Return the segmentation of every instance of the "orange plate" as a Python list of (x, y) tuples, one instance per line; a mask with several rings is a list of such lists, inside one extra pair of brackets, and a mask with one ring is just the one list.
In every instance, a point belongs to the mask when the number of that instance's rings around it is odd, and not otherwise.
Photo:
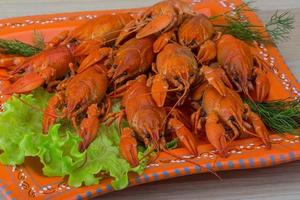
[[(215, 156), (211, 145), (201, 145), (200, 148), (204, 151), (199, 157), (191, 159), (204, 167), (199, 167), (186, 162), (182, 160), (177, 160), (162, 153), (156, 163), (149, 165), (142, 176), (138, 176), (135, 174), (130, 174), (130, 186), (191, 174), (202, 173), (207, 172), (209, 168), (216, 171), (266, 167), (300, 159), (300, 152), (299, 137), (288, 135), (272, 135), (273, 146), (271, 150), (266, 150), (256, 138), (235, 141), (231, 150), (229, 158), (223, 159)], [(25, 164), (16, 167), (0, 165), (0, 190), (7, 199), (76, 199), (89, 198), (113, 191), (109, 179), (102, 180), (98, 185), (88, 187), (74, 188), (70, 187), (63, 183), (62, 179), (58, 177), (46, 177), (41, 174), (41, 164), (33, 159), (27, 159)], [(81, 24), (87, 20), (105, 13), (126, 12), (131, 12), (135, 14), (144, 9), (134, 9), (130, 10), (98, 11), (58, 14), (15, 18), (0, 20), (0, 38), (16, 38), (27, 42), (31, 42), (32, 30), (39, 30), (45, 37), (46, 41), (54, 35), (65, 29), (71, 29)], [(273, 73), (270, 73), (272, 84), (270, 99), (282, 99), (286, 97), (299, 95), (300, 86), (292, 75), (281, 56), (279, 52), (275, 47), (260, 45), (261, 56), (269, 63)], [(213, 15), (229, 10), (240, 4), (240, 0), (195, 0), (191, 3), (196, 11), (201, 12), (210, 13)], [(262, 24), (254, 13), (248, 14), (248, 19), (256, 24)], [(177, 149), (173, 152), (188, 159), (189, 156), (185, 149)]]

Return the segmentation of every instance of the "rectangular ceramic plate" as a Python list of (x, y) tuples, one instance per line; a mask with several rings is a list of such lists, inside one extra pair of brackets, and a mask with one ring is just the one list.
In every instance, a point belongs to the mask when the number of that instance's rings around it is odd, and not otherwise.
[[(142, 176), (134, 174), (130, 174), (130, 186), (186, 175), (207, 172), (209, 168), (216, 171), (267, 167), (300, 159), (300, 148), (299, 137), (288, 135), (272, 135), (272, 149), (267, 151), (257, 138), (240, 140), (235, 142), (230, 150), (230, 155), (226, 160), (215, 156), (213, 149), (210, 145), (201, 145), (200, 148), (203, 152), (199, 157), (191, 159), (204, 167), (195, 166), (182, 160), (177, 160), (162, 153), (155, 163), (149, 165)], [(36, 160), (32, 158), (26, 160), (25, 164), (18, 166), (6, 166), (0, 165), (0, 192), (8, 199), (76, 199), (89, 198), (104, 194), (113, 191), (110, 183), (110, 179), (101, 180), (98, 185), (88, 187), (72, 188), (65, 184), (63, 179), (58, 177), (44, 177), (41, 172), (42, 165)], [(25, 42), (31, 42), (31, 39), (33, 30), (37, 30), (42, 33), (46, 41), (56, 34), (66, 29), (71, 29), (84, 23), (85, 21), (101, 15), (109, 13), (114, 14), (117, 12), (131, 12), (135, 15), (144, 9), (133, 9), (129, 10), (98, 11), (69, 13), (13, 18), (0, 20), (0, 38), (13, 38), (21, 40)], [(300, 96), (300, 86), (292, 75), (281, 56), (279, 52), (275, 47), (260, 45), (260, 54), (264, 60), (268, 62), (271, 70), (269, 74), (272, 85), (269, 99), (282, 99), (286, 97), (293, 97)], [(232, 9), (243, 2), (239, 0), (195, 0), (191, 3), (196, 11), (207, 10), (213, 15)], [(253, 12), (246, 16), (253, 24), (261, 24), (260, 20)], [(173, 152), (186, 158), (192, 157), (183, 149), (177, 149)]]

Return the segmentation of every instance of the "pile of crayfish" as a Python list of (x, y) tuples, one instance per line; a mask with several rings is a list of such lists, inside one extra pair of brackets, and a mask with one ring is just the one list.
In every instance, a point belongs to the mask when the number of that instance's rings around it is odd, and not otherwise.
[[(146, 9), (141, 15), (134, 17), (127, 13), (121, 13), (113, 15), (105, 14), (89, 21), (70, 31), (64, 31), (45, 44), (45, 49), (32, 57), (18, 57), (11, 55), (0, 55), (1, 101), (5, 101), (10, 95), (29, 93), (40, 86), (54, 94), (44, 111), (42, 125), (45, 135), (57, 120), (64, 118), (70, 121), (82, 139), (78, 149), (83, 152), (96, 137), (101, 123), (110, 126), (114, 121), (118, 124), (120, 135), (120, 153), (133, 167), (139, 164), (137, 146), (140, 142), (156, 151), (166, 151), (166, 143), (177, 137), (180, 147), (185, 147), (190, 154), (197, 156), (201, 151), (198, 143), (206, 141), (214, 147), (219, 156), (227, 158), (229, 145), (236, 139), (247, 137), (257, 137), (267, 148), (271, 147), (269, 132), (261, 119), (244, 103), (243, 98), (261, 102), (267, 99), (270, 89), (270, 82), (267, 75), (267, 66), (260, 57), (255, 46), (218, 31), (205, 14), (195, 13), (188, 3), (177, 0), (164, 0)], [(112, 113), (111, 104), (114, 99), (121, 99), (121, 111)], [(123, 119), (128, 122), (128, 127), (124, 128), (120, 125)]]

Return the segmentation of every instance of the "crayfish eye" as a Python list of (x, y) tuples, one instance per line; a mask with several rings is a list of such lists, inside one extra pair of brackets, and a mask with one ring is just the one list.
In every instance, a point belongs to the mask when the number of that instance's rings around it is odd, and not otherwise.
[(163, 133), (161, 131), (159, 134), (159, 138), (162, 138), (163, 137)]
[(114, 68), (117, 68), (117, 65), (116, 64), (112, 64), (113, 69)]
[(236, 82), (240, 81), (239, 80), (239, 79), (236, 75), (234, 78), (235, 83)]
[(124, 71), (123, 74), (125, 76), (129, 73), (126, 71)]
[(77, 110), (81, 108), (80, 107), (82, 106), (78, 105), (74, 108)]
[(190, 72), (189, 75), (190, 77), (194, 77), (196, 75), (192, 72)]
[(234, 116), (230, 116), (229, 119), (231, 121), (235, 121), (235, 120)]
[(249, 77), (248, 80), (249, 81), (253, 81), (257, 78), (255, 77), (257, 76), (253, 75)]
[(148, 133), (144, 136), (148, 139), (150, 139), (150, 137), (151, 137), (149, 133)]

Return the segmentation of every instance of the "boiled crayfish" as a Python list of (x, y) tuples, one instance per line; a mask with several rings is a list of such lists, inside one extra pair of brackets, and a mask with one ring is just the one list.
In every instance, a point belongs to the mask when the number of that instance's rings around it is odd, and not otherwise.
[(194, 130), (201, 131), (205, 130), (208, 141), (214, 146), (220, 155), (225, 158), (228, 154), (227, 150), (228, 141), (233, 141), (242, 134), (246, 134), (260, 138), (264, 145), (269, 149), (271, 145), (269, 135), (267, 129), (257, 114), (253, 113), (246, 104), (244, 104), (238, 93), (233, 90), (226, 87), (226, 95), (222, 96), (215, 88), (208, 84), (200, 87), (201, 88), (195, 91), (199, 94), (194, 94), (193, 100), (201, 103), (197, 106), (198, 110), (192, 115), (192, 120), (194, 124)]
[[(107, 71), (106, 67), (102, 64), (96, 64), (87, 69), (83, 73), (77, 74), (73, 77), (61, 83), (58, 87), (58, 91), (49, 101), (43, 116), (43, 132), (47, 133), (49, 129), (56, 121), (57, 117), (66, 118), (72, 121), (73, 125), (83, 140), (80, 145), (80, 150), (83, 151), (91, 143), (98, 133), (99, 125), (99, 116), (109, 110), (110, 105), (109, 101), (105, 102), (103, 100), (106, 94), (108, 80), (106, 75)], [(82, 119), (79, 130), (77, 127), (77, 121)], [(87, 110), (87, 119), (85, 116)], [(97, 105), (101, 105), (99, 109)]]
[(270, 89), (270, 83), (265, 71), (265, 64), (257, 54), (257, 51), (246, 43), (230, 35), (224, 35), (217, 41), (217, 55), (218, 61), (224, 68), (228, 76), (240, 92), (242, 92), (248, 97), (257, 101), (262, 101), (266, 99), (269, 93)]
[(157, 56), (156, 65), (153, 66), (153, 69), (156, 74), (153, 78), (151, 91), (153, 98), (159, 107), (162, 107), (165, 103), (165, 102), (169, 88), (173, 88), (176, 92), (184, 92), (180, 96), (178, 101), (178, 105), (182, 104), (187, 96), (190, 86), (197, 80), (198, 74), (198, 65), (194, 55), (188, 48), (175, 43), (168, 43)]
[(15, 93), (24, 93), (29, 92), (43, 85), (43, 84), (47, 84), (47, 87), (50, 88), (58, 84), (59, 80), (64, 78), (70, 71), (70, 66), (74, 61), (73, 53), (74, 49), (74, 45), (63, 45), (58, 47), (49, 49), (42, 52), (27, 59), (14, 70), (11, 74), (10, 79), (15, 80), (12, 85), (5, 89), (2, 93), (9, 95)]
[(197, 58), (198, 62), (202, 64), (207, 63), (214, 59), (215, 58), (217, 53), (216, 46), (215, 42), (213, 41), (213, 37), (215, 33), (215, 30), (213, 25), (209, 19), (203, 14), (199, 14), (191, 18), (186, 19), (180, 26), (178, 30), (178, 35), (179, 43), (192, 49), (194, 49), (198, 48)]
[[(129, 78), (133, 78), (145, 72), (152, 67), (151, 65), (155, 58), (154, 52), (152, 50), (154, 39), (153, 37), (148, 37), (140, 39), (133, 38), (129, 40), (121, 46), (116, 50), (111, 49), (113, 48), (102, 48), (101, 55), (98, 56), (102, 58), (109, 57), (105, 62), (110, 69), (108, 73), (108, 76), (115, 85), (121, 84), (123, 82), (129, 79)], [(95, 62), (99, 61), (92, 58), (89, 60), (85, 59), (86, 62), (82, 62), (78, 70), (79, 74)]]
[(143, 38), (159, 32), (166, 32), (182, 23), (182, 22), (186, 17), (191, 16), (195, 14), (192, 9), (190, 5), (186, 2), (179, 0), (166, 0), (155, 4), (148, 9), (142, 14), (140, 18), (133, 20), (126, 26), (124, 28), (116, 41), (116, 45), (119, 45), (124, 39), (130, 35), (130, 33), (137, 32), (136, 38)]
[(132, 20), (132, 17), (127, 13), (119, 13), (115, 15), (108, 14), (102, 15), (85, 23), (71, 31), (64, 31), (60, 34), (54, 37), (48, 44), (48, 48), (56, 46), (60, 44), (66, 44), (70, 43), (75, 42), (79, 43), (75, 51), (76, 55), (87, 55), (105, 45), (114, 41), (119, 35), (121, 30), (126, 24)]
[(122, 107), (124, 108), (121, 112), (113, 114), (112, 117), (117, 118), (119, 122), (125, 115), (130, 127), (123, 129), (120, 144), (120, 151), (126, 160), (133, 166), (137, 166), (138, 164), (137, 149), (136, 151), (137, 143), (136, 137), (137, 138), (143, 141), (146, 146), (151, 146), (155, 149), (165, 151), (165, 136), (166, 126), (168, 126), (174, 130), (181, 143), (188, 149), (191, 154), (197, 155), (197, 142), (194, 136), (186, 127), (180, 119), (172, 118), (167, 120), (167, 114), (165, 109), (159, 108), (153, 100), (150, 91), (150, 89), (147, 85), (147, 79), (145, 75), (141, 75), (133, 81), (129, 81), (126, 85), (118, 89), (117, 93), (113, 93), (114, 98), (122, 96)]

